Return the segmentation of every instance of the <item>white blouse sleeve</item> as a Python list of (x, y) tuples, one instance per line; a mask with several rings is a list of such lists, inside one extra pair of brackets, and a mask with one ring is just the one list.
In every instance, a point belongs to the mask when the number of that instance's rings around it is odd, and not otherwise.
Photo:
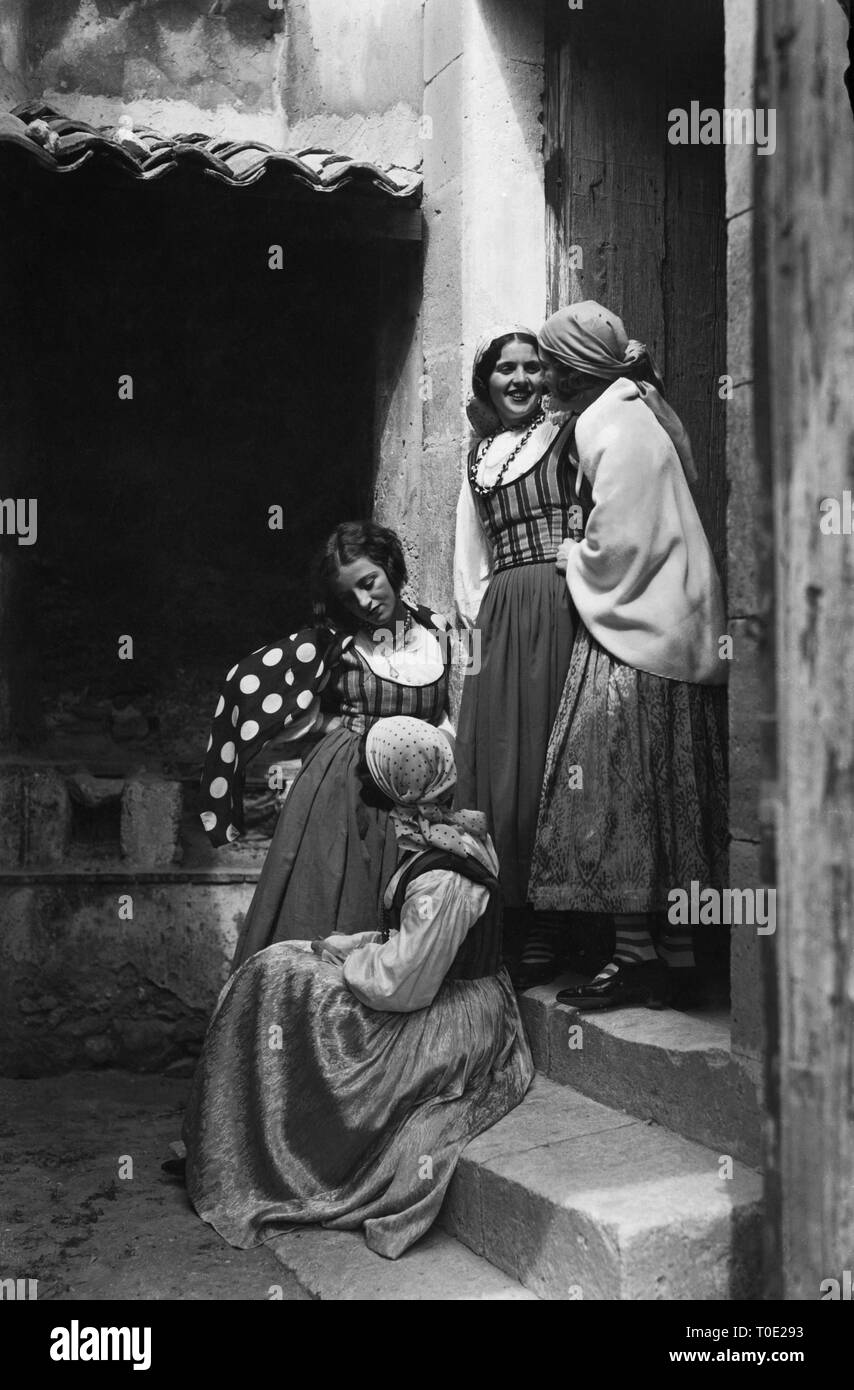
[(460, 617), (469, 624), (474, 624), (492, 574), (493, 559), (491, 547), (486, 536), (471, 487), (466, 476), (463, 482), (457, 505), (454, 562), (454, 597)]
[(344, 981), (360, 1002), (378, 1011), (409, 1012), (424, 1008), (431, 1004), (470, 928), (483, 914), (488, 903), (489, 889), (449, 870), (436, 869), (420, 875), (409, 884), (401, 912), (400, 930), (383, 944), (365, 946), (349, 955), (343, 966)]

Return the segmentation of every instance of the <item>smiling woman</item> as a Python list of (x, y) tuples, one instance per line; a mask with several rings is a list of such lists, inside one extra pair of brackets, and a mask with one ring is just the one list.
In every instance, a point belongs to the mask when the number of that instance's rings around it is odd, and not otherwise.
[[(395, 533), (371, 521), (341, 523), (330, 535), (315, 566), (314, 624), (253, 653), (229, 671), (216, 713), (202, 781), (202, 821), (216, 844), (236, 838), (240, 831), (240, 785), (246, 764), (271, 736), (320, 735), (296, 779), (281, 812), (264, 867), (237, 946), (233, 968), (276, 941), (309, 939), (319, 934), (365, 932), (382, 928), (382, 897), (396, 862), (395, 840), (383, 798), (364, 789), (363, 738), (378, 719), (402, 714), (429, 722), (454, 738), (447, 714), (447, 646), (438, 639), (449, 624), (427, 609), (410, 607), (400, 596), (407, 577), (401, 544)], [(387, 626), (393, 622), (397, 636), (389, 648)]]
[(526, 951), (515, 978), (525, 985), (549, 975), (553, 959), (553, 924), (542, 917), (534, 933), (526, 913), (527, 884), (548, 740), (567, 672), (574, 629), (574, 610), (554, 565), (560, 545), (582, 522), (581, 499), (574, 493), (575, 469), (572, 453), (574, 414), (552, 421), (542, 413), (543, 370), (534, 333), (518, 324), (484, 335), (474, 359), (469, 417), (481, 438), (472, 450), (458, 505), (455, 556), (455, 595), (461, 619), (481, 632), (481, 670), (465, 679), (457, 747), (458, 805), (485, 811), (498, 853), (510, 929), (526, 930)]

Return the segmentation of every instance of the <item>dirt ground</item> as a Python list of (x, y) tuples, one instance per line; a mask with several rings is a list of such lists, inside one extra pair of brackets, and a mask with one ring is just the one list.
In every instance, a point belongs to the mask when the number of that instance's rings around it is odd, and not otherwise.
[(75, 1301), (96, 1300), (309, 1300), (309, 1296), (269, 1250), (236, 1251), (197, 1217), (187, 1200), (182, 1182), (161, 1172), (161, 1163), (172, 1156), (168, 1145), (178, 1140), (188, 1080), (104, 1070), (33, 1080), (0, 1079), (0, 1279), (37, 1279), (39, 1300)]

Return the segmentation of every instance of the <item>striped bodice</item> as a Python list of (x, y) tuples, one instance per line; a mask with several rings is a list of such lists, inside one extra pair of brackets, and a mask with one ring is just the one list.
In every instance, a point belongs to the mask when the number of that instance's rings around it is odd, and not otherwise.
[[(494, 572), (525, 564), (553, 561), (564, 538), (572, 532), (568, 519), (569, 509), (580, 502), (572, 491), (576, 474), (570, 459), (570, 448), (574, 434), (574, 420), (557, 437), (536, 464), (515, 480), (499, 487), (486, 496), (474, 492), (478, 509), (493, 550)], [(469, 481), (474, 482), (477, 469), (477, 450), (473, 449), (469, 457)]]
[(420, 686), (410, 686), (377, 675), (358, 654), (354, 645), (343, 653), (322, 697), (323, 708), (340, 715), (343, 725), (362, 736), (381, 718), (403, 715), (421, 719), (436, 725), (445, 711), (447, 703), (448, 669), (436, 681)]

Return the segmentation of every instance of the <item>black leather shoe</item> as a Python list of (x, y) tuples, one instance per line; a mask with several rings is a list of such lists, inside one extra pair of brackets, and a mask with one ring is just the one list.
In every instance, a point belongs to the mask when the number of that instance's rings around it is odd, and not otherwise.
[(655, 960), (630, 964), (619, 962), (615, 971), (603, 979), (595, 979), (584, 985), (569, 987), (558, 992), (556, 998), (557, 1003), (569, 1005), (581, 1011), (589, 1011), (640, 1005), (655, 1009), (664, 1008), (667, 996), (667, 973), (662, 961)]
[(550, 962), (527, 964), (521, 961), (509, 970), (512, 985), (519, 992), (538, 986), (548, 984), (558, 976), (563, 968), (559, 960), (555, 958)]

